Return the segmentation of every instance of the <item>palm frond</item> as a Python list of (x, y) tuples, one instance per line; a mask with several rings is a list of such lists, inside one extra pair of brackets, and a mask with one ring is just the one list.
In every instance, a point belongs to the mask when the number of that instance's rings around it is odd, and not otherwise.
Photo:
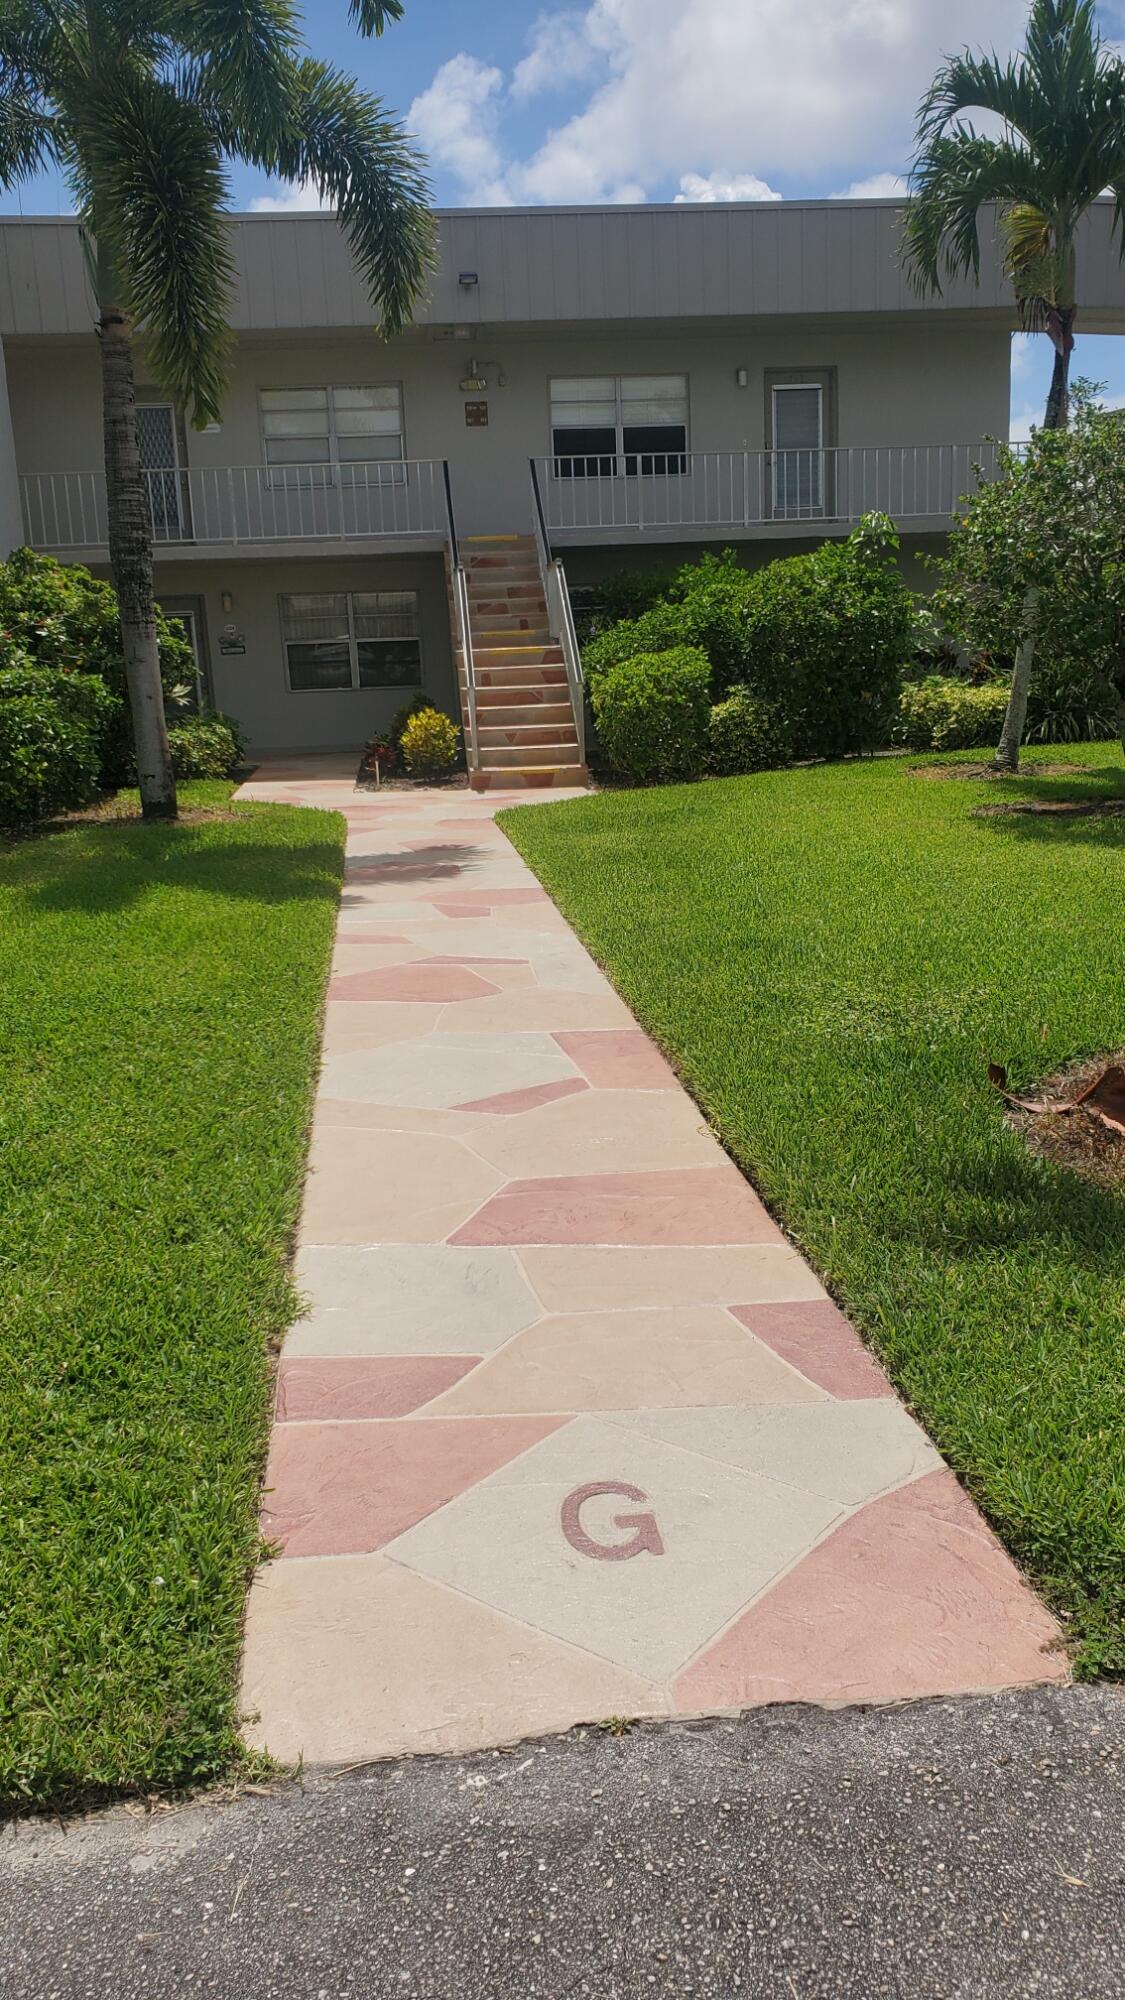
[(331, 66), (309, 59), (298, 65), (298, 131), (279, 148), (271, 170), (295, 182), (311, 181), (333, 206), (371, 296), (378, 304), (385, 333), (400, 332), (421, 292), (433, 260), (435, 233), (429, 202), (429, 189), (422, 160), (400, 125), (386, 115), (380, 103)]
[(181, 98), (162, 79), (120, 67), (100, 81), (84, 111), (79, 138), (83, 177), (91, 209), (86, 221), (119, 280), (124, 295), (118, 299), (138, 325), (159, 380), (199, 425), (219, 416), (225, 384), (233, 274), (225, 221), (227, 188), (219, 151), (197, 107)]
[(968, 50), (949, 60), (938, 71), (920, 105), (917, 117), (916, 145), (920, 153), (956, 123), (963, 123), (966, 112), (986, 111), (1001, 119), (1007, 127), (1029, 141), (1040, 119), (1034, 84), (1024, 64), (1018, 60), (1002, 65), (994, 55), (974, 54)]
[(57, 163), (60, 157), (59, 131), (54, 117), (39, 95), (23, 77), (7, 74), (0, 67), (0, 187), (13, 188), (31, 178), (46, 165)]
[(1008, 142), (984, 139), (966, 128), (956, 128), (953, 132), (931, 139), (925, 152), (915, 163), (903, 228), (903, 254), (914, 284), (920, 292), (939, 291), (943, 277), (980, 274), (979, 215), (988, 204), (1035, 207), (1037, 190), (1033, 162), (1025, 149)]
[(381, 36), (389, 24), (402, 18), (404, 11), (403, 0), (349, 0), (349, 18), (363, 36)]
[(269, 151), (293, 125), (295, 116), (294, 85), (300, 43), (297, 13), (289, 0), (176, 0), (171, 9), (178, 50), (189, 59), (189, 72), (180, 71), (181, 88), (190, 77), (190, 87), (182, 91), (229, 122), (232, 150)]

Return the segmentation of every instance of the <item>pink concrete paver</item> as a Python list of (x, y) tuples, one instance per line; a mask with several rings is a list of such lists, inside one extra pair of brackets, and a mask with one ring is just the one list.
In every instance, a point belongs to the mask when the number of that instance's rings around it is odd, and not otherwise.
[(346, 813), (350, 834), (296, 1271), (309, 1310), (290, 1330), (281, 1359), (262, 1527), (283, 1552), (258, 1571), (249, 1599), (243, 1686), (247, 1735), (279, 1756), (322, 1763), (491, 1745), (611, 1714), (684, 1715), (773, 1701), (889, 1700), (1065, 1678), (1055, 1627), (892, 1390), (876, 1361), (710, 1134), (700, 1113), (494, 822), (496, 808), (534, 792), (356, 794), (347, 759), (294, 758), (256, 775), (245, 795), (327, 806)]

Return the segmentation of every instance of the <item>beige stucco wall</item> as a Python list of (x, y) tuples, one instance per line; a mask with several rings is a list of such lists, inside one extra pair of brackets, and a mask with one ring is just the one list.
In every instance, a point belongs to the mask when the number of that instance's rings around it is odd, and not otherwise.
[[(193, 598), (202, 599), (211, 696), (216, 706), (238, 719), (254, 750), (359, 749), (369, 736), (385, 725), (407, 696), (407, 690), (365, 689), (292, 692), (286, 684), (278, 599), (285, 592), (412, 588), (420, 591), (423, 685), (436, 704), (460, 721), (452, 663), (443, 561), (439, 555), (418, 557), (296, 561), (157, 564), (157, 596), (182, 608)], [(245, 655), (223, 655), (219, 649), (222, 629), (233, 623), (246, 641)], [(221, 592), (231, 592), (233, 609), (222, 609)]]
[[(974, 443), (986, 435), (1007, 435), (1011, 337), (992, 321), (951, 325), (936, 316), (932, 323), (894, 319), (861, 327), (839, 320), (729, 323), (715, 332), (560, 334), (533, 337), (483, 331), (467, 342), (413, 336), (388, 346), (371, 337), (242, 340), (223, 421), (218, 430), (188, 435), (188, 464), (202, 466), (259, 466), (262, 460), (257, 397), (258, 388), (399, 381), (403, 384), (407, 457), (449, 459), (460, 533), (495, 533), (526, 529), (530, 522), (528, 458), (549, 452), (548, 382), (552, 375), (687, 372), (689, 379), (691, 449), (698, 451), (754, 451), (766, 443), (765, 372), (774, 368), (836, 370), (836, 442), (842, 445)], [(21, 471), (62, 471), (97, 467), (101, 453), (97, 352), (93, 341), (9, 344), (8, 369), (17, 460)], [(486, 396), (467, 396), (458, 388), (472, 357), (490, 385)], [(487, 401), (488, 427), (466, 428), (465, 401)], [(748, 373), (748, 387), (736, 386), (740, 367)]]

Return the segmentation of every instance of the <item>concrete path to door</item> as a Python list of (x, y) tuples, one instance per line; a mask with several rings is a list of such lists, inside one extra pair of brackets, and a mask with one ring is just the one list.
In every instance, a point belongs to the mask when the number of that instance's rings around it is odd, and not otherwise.
[(589, 1721), (725, 1712), (771, 1702), (881, 1702), (1066, 1679), (1057, 1630), (854, 1332), (713, 1137), (695, 1105), (493, 820), (505, 797), (450, 791), (358, 793), (340, 760), (308, 759), (261, 768), (242, 796), (332, 807), (347, 814), (350, 835), (296, 1268), (309, 1308), (283, 1344), (262, 1530), (281, 1552), (259, 1572), (248, 1605), (243, 1697), (249, 1738), (285, 1761), (341, 1765), (411, 1752), (463, 1752)]

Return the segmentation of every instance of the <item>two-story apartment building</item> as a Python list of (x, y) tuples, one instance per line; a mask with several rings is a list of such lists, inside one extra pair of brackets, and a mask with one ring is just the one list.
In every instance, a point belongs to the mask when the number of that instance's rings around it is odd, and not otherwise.
[[(580, 763), (580, 705), (566, 592), (617, 566), (733, 543), (752, 562), (843, 533), (870, 507), (885, 507), (901, 524), (907, 553), (936, 545), (991, 438), (1007, 435), (1013, 300), (987, 245), (979, 283), (954, 282), (940, 299), (919, 299), (900, 266), (898, 204), (832, 201), (738, 205), (463, 211), (440, 214), (440, 262), (413, 326), (392, 344), (381, 341), (334, 219), (324, 214), (233, 217), (230, 230), (238, 279), (233, 376), (222, 422), (196, 433), (140, 369), (140, 430), (162, 603), (189, 627), (208, 700), (239, 718), (254, 749), (358, 748), (417, 685), (465, 721), (472, 763), (541, 779)], [(5, 219), (0, 226), (0, 536), (105, 570), (107, 550), (95, 316), (75, 221)], [(1085, 328), (1125, 328), (1125, 284), (1106, 205), (1090, 217), (1082, 246)], [(496, 712), (481, 724), (477, 695)]]

